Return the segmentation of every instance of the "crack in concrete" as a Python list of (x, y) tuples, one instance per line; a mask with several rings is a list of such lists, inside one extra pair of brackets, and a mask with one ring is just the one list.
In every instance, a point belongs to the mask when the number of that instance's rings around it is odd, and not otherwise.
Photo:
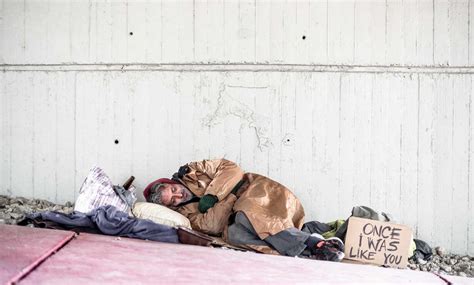
[(230, 94), (226, 93), (227, 88), (261, 89), (265, 89), (268, 87), (254, 86), (231, 86), (222, 84), (219, 89), (217, 100), (217, 106), (215, 110), (204, 119), (202, 125), (209, 128), (219, 124), (228, 116), (231, 115), (241, 119), (241, 128), (244, 124), (249, 128), (253, 129), (257, 138), (258, 148), (262, 151), (267, 148), (272, 146), (272, 142), (268, 135), (269, 131), (265, 124), (266, 119), (263, 117), (259, 118), (253, 109), (239, 100), (233, 98)]
[(432, 272), (432, 274), (436, 275), (438, 277), (448, 285), (454, 284), (439, 274), (437, 273)]
[[(257, 63), (253, 64), (241, 63), (227, 63), (223, 64), (215, 63), (86, 63), (63, 62), (55, 64), (0, 64), (0, 70), (11, 72), (33, 71), (56, 72), (67, 72), (74, 71), (78, 72), (109, 71), (155, 71), (198, 72), (314, 72), (349, 73), (381, 73), (396, 74), (400, 73), (417, 74), (474, 74), (474, 68), (462, 66), (432, 65), (349, 65), (345, 64), (335, 65), (303, 64), (271, 64)], [(264, 88), (262, 87), (252, 87), (255, 88)]]
[(16, 284), (25, 278), (42, 264), (45, 262), (52, 256), (62, 249), (79, 235), (78, 233), (74, 233), (71, 235), (66, 237), (55, 246), (47, 251), (35, 261), (20, 271), (17, 275), (13, 277), (6, 283), (7, 285), (12, 284)]

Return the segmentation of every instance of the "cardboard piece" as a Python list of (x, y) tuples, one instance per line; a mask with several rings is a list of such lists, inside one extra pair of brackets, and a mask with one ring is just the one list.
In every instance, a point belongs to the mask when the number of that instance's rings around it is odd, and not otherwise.
[(385, 222), (354, 217), (349, 218), (348, 228), (345, 240), (345, 258), (351, 260), (360, 262), (399, 268), (406, 268), (408, 261), (410, 244), (412, 239), (412, 230), (408, 226)]

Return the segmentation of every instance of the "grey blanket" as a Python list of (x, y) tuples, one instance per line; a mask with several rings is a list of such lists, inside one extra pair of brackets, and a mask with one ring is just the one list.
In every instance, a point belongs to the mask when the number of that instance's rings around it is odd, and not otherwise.
[(68, 214), (58, 212), (50, 211), (35, 213), (27, 215), (28, 219), (50, 221), (59, 224), (67, 229), (82, 228), (96, 229), (100, 232), (107, 235), (119, 236), (151, 240), (156, 241), (172, 243), (179, 243), (176, 229), (169, 226), (155, 223), (149, 220), (133, 218), (128, 216), (127, 214), (110, 205), (106, 205), (98, 208), (87, 214), (79, 212), (75, 212)]

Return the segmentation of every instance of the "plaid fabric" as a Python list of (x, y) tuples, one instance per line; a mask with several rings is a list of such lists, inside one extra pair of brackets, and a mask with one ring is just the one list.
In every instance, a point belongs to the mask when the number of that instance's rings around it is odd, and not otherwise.
[[(113, 188), (113, 183), (101, 168), (95, 166), (90, 171), (83, 183), (79, 191), (79, 195), (75, 203), (74, 210), (80, 212), (87, 214), (93, 210), (102, 206), (109, 205), (115, 206), (118, 210), (129, 213), (130, 209), (128, 205), (122, 201), (120, 197), (115, 192)], [(129, 188), (133, 191), (135, 189)]]

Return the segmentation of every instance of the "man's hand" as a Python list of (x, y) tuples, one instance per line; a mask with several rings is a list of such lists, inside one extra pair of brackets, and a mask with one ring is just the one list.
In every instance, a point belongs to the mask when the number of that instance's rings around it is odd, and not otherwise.
[(208, 209), (212, 208), (218, 201), (218, 199), (216, 196), (209, 194), (205, 195), (200, 199), (198, 206), (198, 210), (202, 213), (206, 213)]
[(180, 167), (178, 171), (178, 177), (182, 179), (190, 170), (189, 166), (187, 164), (185, 165)]

